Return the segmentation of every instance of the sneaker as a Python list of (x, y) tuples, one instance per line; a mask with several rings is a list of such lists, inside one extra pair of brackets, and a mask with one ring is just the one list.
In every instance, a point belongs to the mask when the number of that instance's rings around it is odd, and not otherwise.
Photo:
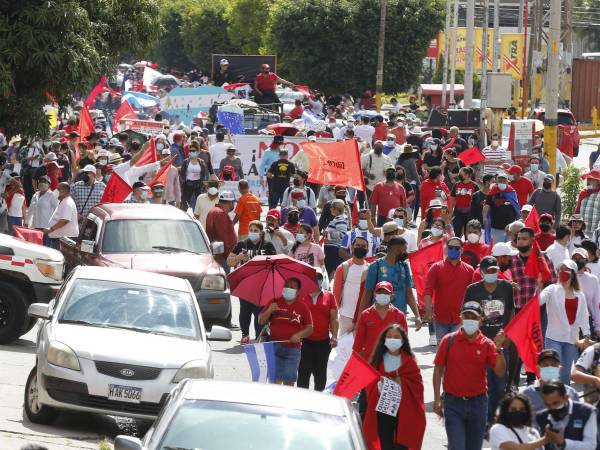
[(429, 336), (429, 346), (437, 346), (437, 339), (435, 334)]
[(246, 345), (250, 343), (250, 337), (248, 336), (243, 336), (241, 339), (240, 344), (242, 345)]

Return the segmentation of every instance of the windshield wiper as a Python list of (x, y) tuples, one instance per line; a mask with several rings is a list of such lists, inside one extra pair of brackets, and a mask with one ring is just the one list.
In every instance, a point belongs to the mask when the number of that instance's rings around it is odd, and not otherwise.
[(195, 448), (175, 447), (171, 446), (170, 446), (167, 446), (163, 447), (163, 450), (199, 450), (201, 449)]
[(74, 324), (92, 326), (101, 326), (101, 325), (82, 320), (62, 319), (58, 321), (61, 324)]
[(168, 246), (152, 246), (153, 249), (176, 252), (185, 252), (194, 254), (198, 255), (202, 255), (200, 253), (192, 251), (193, 250), (184, 249), (176, 247)]

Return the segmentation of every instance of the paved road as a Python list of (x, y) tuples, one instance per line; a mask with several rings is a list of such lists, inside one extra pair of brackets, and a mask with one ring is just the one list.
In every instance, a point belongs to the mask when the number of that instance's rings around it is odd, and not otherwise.
[[(24, 443), (35, 442), (46, 445), (50, 450), (97, 449), (101, 440), (114, 438), (117, 434), (126, 433), (142, 436), (149, 425), (132, 420), (93, 415), (76, 414), (62, 414), (53, 426), (40, 426), (30, 423), (24, 416), (22, 408), (24, 384), (28, 374), (35, 362), (35, 329), (11, 346), (0, 346), (0, 437), (0, 450), (8, 450), (19, 449)], [(417, 333), (411, 328), (410, 333), (411, 344), (416, 353), (425, 383), (425, 400), (427, 408), (427, 430), (423, 448), (434, 450), (445, 448), (445, 434), (442, 423), (431, 411), (433, 396), (431, 385), (433, 366), (434, 348), (428, 346), (428, 335), (425, 329)], [(213, 342), (216, 379), (246, 381), (251, 378), (244, 355), (239, 344), (240, 334), (237, 330), (231, 343)], [(587, 161), (590, 153), (600, 141), (596, 138), (588, 140), (582, 145), (576, 165), (587, 168)], [(238, 301), (234, 301), (234, 317), (237, 317)]]

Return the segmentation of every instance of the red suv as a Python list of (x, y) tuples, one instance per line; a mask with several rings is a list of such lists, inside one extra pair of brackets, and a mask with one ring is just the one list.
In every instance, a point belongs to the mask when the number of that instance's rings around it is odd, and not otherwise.
[[(576, 119), (571, 111), (564, 109), (560, 109), (557, 111), (558, 119), (558, 124), (561, 128), (569, 137), (573, 145), (573, 156), (578, 156), (580, 141), (580, 137)], [(544, 121), (545, 113), (545, 109), (535, 109), (533, 113), (533, 118)]]

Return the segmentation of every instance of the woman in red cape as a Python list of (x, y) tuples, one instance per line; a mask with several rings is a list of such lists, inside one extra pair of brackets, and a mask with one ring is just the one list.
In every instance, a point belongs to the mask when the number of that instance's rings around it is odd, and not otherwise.
[(424, 400), (424, 391), (422, 377), (414, 355), (411, 350), (407, 334), (399, 324), (392, 324), (382, 332), (369, 363), (385, 377), (389, 378), (401, 385), (401, 402), (396, 417), (377, 412), (375, 409), (379, 399), (380, 383), (374, 383), (366, 388), (367, 402), (367, 410), (363, 425), (363, 432), (369, 450), (394, 450), (421, 449), (426, 422)]

